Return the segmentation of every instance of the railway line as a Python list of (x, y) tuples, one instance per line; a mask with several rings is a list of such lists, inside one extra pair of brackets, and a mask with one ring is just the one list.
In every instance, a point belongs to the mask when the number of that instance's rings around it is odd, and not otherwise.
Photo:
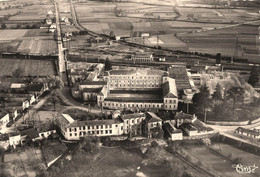
[[(192, 60), (188, 63), (198, 60), (208, 62), (206, 63), (210, 65), (214, 65), (217, 59), (204, 56), (202, 56), (180, 53), (178, 51), (174, 51), (169, 49), (162, 48), (164, 49), (159, 49), (152, 46), (147, 46), (139, 44), (129, 42), (125, 41), (117, 41), (118, 43), (132, 47), (137, 47), (141, 49), (147, 49), (158, 50), (158, 52), (163, 52), (167, 53), (166, 57), (168, 57), (173, 58), (171, 59), (176, 61), (172, 62), (160, 62), (150, 64), (152, 65), (169, 65), (173, 64), (177, 61), (180, 62), (184, 62), (188, 60)], [(110, 38), (111, 37), (103, 34), (99, 34), (89, 30), (82, 26), (78, 21), (78, 20), (74, 5), (73, 0), (70, 0), (71, 15), (75, 26), (77, 28), (81, 31), (85, 32), (89, 35), (95, 37), (101, 36), (106, 38)], [(249, 64), (251, 63), (239, 63), (237, 62), (231, 63), (226, 62), (222, 64), (223, 68), (223, 69), (240, 70), (250, 70), (251, 68), (255, 63)], [(252, 21), (248, 22), (242, 24), (248, 24), (253, 23), (256, 21)], [(124, 64), (134, 64), (132, 63), (121, 63)], [(117, 64), (120, 62), (118, 62), (113, 61)], [(242, 25), (240, 24), (233, 24), (236, 25)]]

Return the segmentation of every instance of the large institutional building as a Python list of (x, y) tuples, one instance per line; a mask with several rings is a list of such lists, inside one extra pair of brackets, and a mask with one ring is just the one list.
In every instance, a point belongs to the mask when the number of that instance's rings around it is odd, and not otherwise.
[(151, 130), (156, 127), (161, 128), (162, 124), (162, 120), (157, 116), (154, 113), (148, 112), (146, 114), (142, 113), (135, 113), (123, 115), (112, 119), (100, 120), (88, 120), (84, 121), (76, 120), (67, 114), (63, 114), (56, 120), (56, 122), (66, 140), (78, 140), (82, 137), (87, 136), (113, 136), (128, 135), (130, 134), (135, 135), (139, 135), (146, 134), (149, 138)]
[(178, 97), (176, 85), (174, 79), (168, 77), (168, 73), (164, 71), (160, 70), (152, 69), (133, 69), (131, 70), (113, 70), (105, 73), (104, 79), (107, 83), (107, 86), (109, 91), (106, 97), (101, 98), (101, 96), (98, 101), (98, 106), (103, 106), (104, 108), (115, 109), (120, 108), (151, 109), (153, 108), (169, 110), (177, 110), (178, 104)]
[(103, 78), (98, 81), (88, 81), (80, 83), (78, 87), (78, 92), (81, 93), (81, 98), (85, 101), (96, 101), (98, 106), (101, 107), (111, 109), (134, 109), (145, 110), (156, 109), (173, 110), (177, 110), (178, 106), (178, 95), (176, 86), (175, 79), (170, 78), (168, 72), (163, 70), (144, 68), (134, 68), (136, 69), (113, 70), (105, 72)]

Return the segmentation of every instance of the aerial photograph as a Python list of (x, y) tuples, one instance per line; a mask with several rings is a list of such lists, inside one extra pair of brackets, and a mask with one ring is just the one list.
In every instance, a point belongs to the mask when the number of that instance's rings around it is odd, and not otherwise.
[(0, 0), (0, 177), (260, 177), (260, 0)]

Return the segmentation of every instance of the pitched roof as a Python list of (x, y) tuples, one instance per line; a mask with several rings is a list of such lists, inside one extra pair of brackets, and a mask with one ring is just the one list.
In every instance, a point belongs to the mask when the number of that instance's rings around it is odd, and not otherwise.
[(169, 73), (169, 77), (175, 79), (176, 87), (177, 85), (177, 90), (179, 91), (183, 89), (191, 89), (191, 84), (190, 86), (189, 78), (187, 73), (186, 66), (174, 65), (173, 65), (167, 69), (168, 73)]
[(75, 121), (70, 115), (66, 114), (62, 114), (62, 117), (66, 119), (65, 120), (68, 122), (66, 123), (71, 123)]
[(175, 82), (175, 80), (171, 78), (170, 79), (169, 77), (168, 82), (164, 83), (163, 86), (163, 97), (178, 98), (177, 90)]
[(44, 85), (43, 83), (40, 83), (36, 84), (32, 84), (27, 87), (28, 91), (35, 92), (40, 92)]
[(34, 139), (39, 137), (39, 135), (38, 131), (34, 128), (30, 128), (28, 129), (22, 130), (20, 131), (21, 135), (22, 136), (26, 136), (30, 138), (30, 139)]
[(236, 131), (243, 132), (256, 136), (260, 136), (260, 131), (252, 130), (241, 127), (238, 127), (236, 130)]
[(78, 85), (106, 85), (106, 82), (104, 81), (85, 81), (83, 82), (82, 82)]
[(85, 93), (100, 93), (100, 92), (103, 88), (104, 87), (100, 88), (83, 88), (82, 92)]
[(0, 141), (8, 141), (9, 139), (9, 138), (8, 134), (0, 134)]
[(183, 132), (179, 129), (175, 128), (172, 124), (167, 122), (167, 124), (166, 122), (163, 126), (168, 132), (172, 134), (177, 133), (181, 133)]
[(130, 69), (122, 70), (124, 69), (118, 70), (113, 70), (109, 71), (109, 74), (112, 75), (128, 75), (139, 74), (144, 76), (151, 75), (159, 75), (163, 76), (166, 71), (156, 69), (142, 68), (139, 68), (135, 69)]
[(146, 116), (147, 114), (146, 118), (149, 123), (154, 122), (162, 121), (163, 120), (154, 113), (152, 112), (146, 112)]
[(36, 128), (39, 133), (43, 132), (52, 131), (50, 130), (55, 130), (55, 125), (51, 122), (47, 122), (45, 123), (44, 123), (36, 125)]
[(98, 125), (110, 125), (118, 123), (121, 123), (122, 121), (121, 119), (117, 118), (116, 119), (112, 119), (98, 120), (91, 120), (81, 121), (77, 120), (72, 123), (67, 126), (69, 127), (78, 127)]
[(9, 113), (4, 110), (0, 110), (0, 120), (5, 116)]
[(134, 113), (132, 114), (125, 114), (120, 117), (123, 119), (123, 120), (137, 118), (145, 117), (145, 114), (143, 113)]
[(181, 128), (186, 129), (190, 131), (197, 131), (198, 129), (189, 123), (185, 123), (181, 125)]
[(194, 117), (194, 115), (188, 114), (181, 111), (182, 112), (176, 112), (174, 116), (175, 119), (187, 119), (192, 120)]

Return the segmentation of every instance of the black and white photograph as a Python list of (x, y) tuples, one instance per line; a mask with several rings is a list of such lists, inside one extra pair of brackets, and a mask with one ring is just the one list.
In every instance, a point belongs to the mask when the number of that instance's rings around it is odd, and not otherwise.
[(260, 0), (0, 0), (0, 177), (260, 177)]

